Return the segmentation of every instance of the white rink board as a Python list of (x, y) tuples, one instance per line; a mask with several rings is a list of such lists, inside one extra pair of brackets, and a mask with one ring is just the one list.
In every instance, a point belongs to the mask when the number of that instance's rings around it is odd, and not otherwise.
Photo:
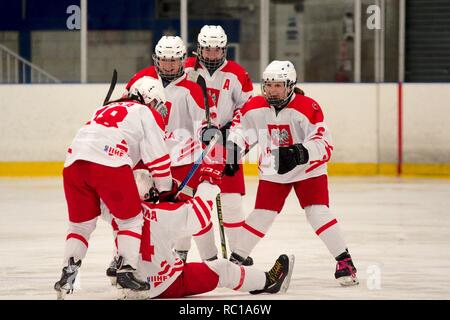
[[(90, 117), (96, 107), (100, 106), (108, 89), (108, 84), (38, 84), (34, 85), (0, 85), (0, 109), (2, 113), (0, 129), (0, 161), (64, 161), (66, 150), (76, 132)], [(397, 100), (397, 84), (348, 84), (326, 83), (309, 83), (300, 85), (308, 95), (317, 101), (322, 107), (333, 138), (335, 149), (331, 161), (338, 163), (395, 163), (397, 159)], [(404, 84), (404, 162), (409, 163), (448, 163), (450, 158), (450, 127), (448, 123), (450, 116), (450, 84)], [(118, 98), (124, 90), (125, 84), (118, 84), (112, 98)], [(250, 155), (250, 162), (256, 162), (256, 154), (254, 150)], [(260, 93), (260, 84), (254, 83), (255, 94)]]
[[(292, 192), (283, 210), (264, 239), (257, 246), (252, 254), (258, 268), (269, 269), (280, 253), (296, 254), (296, 259), (291, 286), (285, 295), (263, 295), (255, 296), (222, 288), (190, 299), (224, 299), (228, 300), (261, 299), (432, 299), (450, 299), (450, 217), (447, 212), (450, 207), (450, 180), (380, 178), (353, 178), (331, 177), (330, 182), (331, 208), (336, 214), (358, 271), (360, 285), (356, 287), (341, 288), (333, 278), (335, 262), (323, 244), (310, 227)], [(36, 179), (13, 179), (1, 178), (0, 184), (0, 256), (3, 262), (0, 271), (0, 299), (55, 299), (53, 284), (60, 276), (67, 225), (67, 216), (62, 184), (60, 178)], [(81, 269), (80, 290), (69, 299), (116, 299), (115, 293), (104, 274), (111, 258), (113, 241), (111, 228), (100, 220), (89, 242), (89, 250)], [(248, 195), (243, 199), (246, 214), (252, 209), (257, 185), (255, 178), (246, 178)], [(199, 260), (194, 243), (189, 256), (190, 261)]]

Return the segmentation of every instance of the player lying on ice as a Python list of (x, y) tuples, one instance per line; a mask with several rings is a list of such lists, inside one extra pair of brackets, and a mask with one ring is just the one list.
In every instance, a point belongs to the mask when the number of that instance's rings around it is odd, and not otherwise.
[[(181, 237), (197, 233), (209, 224), (214, 201), (220, 190), (218, 186), (221, 182), (222, 170), (216, 166), (203, 166), (200, 170), (200, 183), (193, 199), (186, 202), (175, 203), (163, 202), (156, 204), (143, 202), (144, 214), (144, 224), (141, 242), (141, 256), (138, 263), (137, 274), (142, 280), (146, 280), (150, 285), (150, 290), (146, 292), (138, 292), (127, 289), (119, 289), (119, 298), (125, 299), (160, 298), (179, 298), (211, 291), (218, 287), (224, 287), (239, 291), (256, 293), (275, 293), (287, 290), (292, 272), (294, 256), (281, 255), (269, 271), (265, 272), (252, 267), (239, 266), (225, 259), (219, 259), (212, 261), (184, 263), (172, 249), (175, 241)], [(153, 185), (152, 180), (146, 170), (135, 171), (136, 180), (141, 197), (144, 201)], [(105, 209), (102, 214), (114, 218)]]
[[(169, 202), (152, 203), (146, 202), (153, 193), (153, 182), (147, 170), (134, 170), (135, 177), (141, 199), (144, 215), (144, 224), (141, 237), (140, 256), (135, 274), (140, 280), (145, 281), (150, 285), (150, 290), (138, 291), (128, 288), (117, 286), (119, 299), (178, 298), (208, 292), (220, 287), (225, 287), (238, 291), (249, 292), (253, 294), (285, 292), (289, 285), (294, 263), (294, 256), (280, 255), (271, 269), (267, 273), (253, 267), (239, 266), (225, 259), (220, 258), (212, 261), (184, 263), (173, 250), (173, 244), (178, 238), (197, 233), (209, 224), (214, 200), (220, 191), (219, 186), (222, 176), (222, 168), (207, 165), (200, 169), (200, 183), (193, 199), (188, 201), (175, 203)], [(102, 209), (102, 217), (112, 222), (114, 218), (103, 204)], [(71, 280), (75, 282), (76, 270)], [(122, 263), (120, 256), (118, 264)]]

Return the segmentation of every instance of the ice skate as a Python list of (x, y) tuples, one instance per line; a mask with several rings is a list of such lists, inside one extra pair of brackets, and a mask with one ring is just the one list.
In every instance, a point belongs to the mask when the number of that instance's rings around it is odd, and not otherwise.
[(111, 285), (116, 286), (117, 282), (117, 261), (114, 257), (106, 271), (106, 274), (109, 279), (110, 279)]
[(249, 256), (245, 259), (241, 256), (233, 252), (232, 252), (229, 260), (234, 263), (238, 265), (248, 266), (252, 266), (254, 264), (253, 259)]
[(119, 257), (117, 261), (117, 281), (118, 295), (118, 299), (122, 300), (131, 299), (138, 299), (140, 300), (149, 298), (150, 290), (150, 284), (144, 281), (137, 279), (134, 274), (135, 269), (128, 265), (123, 265), (123, 258)]
[(336, 258), (338, 261), (336, 267), (335, 276), (336, 280), (340, 283), (341, 286), (349, 286), (358, 285), (359, 281), (356, 275), (357, 270), (356, 269), (349, 254), (346, 252)]
[(69, 260), (69, 264), (62, 269), (61, 279), (55, 283), (54, 288), (57, 292), (57, 300), (64, 300), (65, 296), (69, 294), (73, 293), (73, 285), (75, 281), (78, 271), (81, 265), (81, 260), (79, 260), (75, 263), (74, 259), (72, 256)]
[(295, 259), (295, 255), (288, 256), (284, 254), (279, 256), (274, 265), (266, 274), (266, 283), (264, 289), (260, 290), (249, 291), (252, 294), (269, 293), (273, 294), (278, 293), (285, 293), (289, 286), (292, 274)]

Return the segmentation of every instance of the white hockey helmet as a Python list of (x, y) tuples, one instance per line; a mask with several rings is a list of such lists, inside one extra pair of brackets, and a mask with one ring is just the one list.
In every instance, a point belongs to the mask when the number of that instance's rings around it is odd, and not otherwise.
[(141, 200), (144, 201), (148, 200), (150, 196), (151, 190), (154, 189), (154, 183), (149, 171), (144, 169), (136, 169), (138, 170), (133, 170), (133, 173), (138, 190), (139, 194)]
[[(226, 57), (227, 43), (227, 36), (223, 28), (219, 25), (204, 25), (198, 35), (197, 53), (200, 60), (205, 66), (209, 71), (214, 71), (224, 63)], [(218, 59), (209, 59), (204, 57), (201, 50), (205, 48), (218, 48), (222, 49), (222, 56)]]
[[(297, 76), (295, 68), (291, 61), (284, 61), (274, 60), (264, 70), (261, 83), (263, 96), (264, 95), (271, 106), (278, 107), (283, 106), (286, 102), (290, 100), (294, 92), (294, 88), (297, 81)], [(285, 86), (286, 90), (286, 97), (279, 99), (274, 99), (266, 96), (265, 85), (268, 82), (283, 82)]]
[(166, 99), (163, 86), (159, 80), (148, 76), (143, 77), (138, 79), (131, 87), (129, 91), (128, 96), (134, 100), (136, 100), (148, 106), (154, 101), (154, 108), (156, 108), (160, 105), (166, 103)]
[[(186, 48), (184, 43), (182, 39), (178, 36), (163, 36), (158, 42), (155, 48), (155, 52), (152, 57), (155, 65), (157, 69), (158, 73), (164, 80), (171, 81), (178, 78), (183, 75), (184, 72), (183, 61), (186, 57)], [(168, 73), (160, 68), (160, 63), (161, 59), (170, 60), (180, 60), (180, 69), (173, 73)]]

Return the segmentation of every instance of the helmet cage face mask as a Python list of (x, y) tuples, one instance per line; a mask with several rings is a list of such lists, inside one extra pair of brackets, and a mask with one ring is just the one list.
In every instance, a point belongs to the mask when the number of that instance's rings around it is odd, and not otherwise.
[[(294, 88), (295, 84), (296, 83), (289, 80), (284, 81), (268, 80), (264, 80), (264, 78), (261, 84), (261, 91), (266, 99), (270, 105), (276, 108), (282, 107), (283, 106), (288, 103), (292, 96), (294, 92), (293, 88)], [(282, 98), (272, 98), (267, 94), (266, 89), (265, 87), (267, 83), (283, 83), (284, 87), (286, 91), (286, 97)]]
[[(203, 65), (210, 71), (213, 72), (219, 68), (221, 66), (222, 66), (226, 58), (227, 52), (227, 46), (223, 47), (219, 47), (201, 46), (198, 42), (197, 47), (197, 54), (198, 58)], [(203, 52), (203, 50), (208, 48), (219, 48), (222, 50), (222, 54), (221, 58), (215, 59), (211, 59), (204, 57)]]
[[(183, 75), (184, 74), (184, 70), (183, 61), (185, 59), (186, 55), (185, 53), (182, 58), (166, 58), (160, 57), (155, 54), (153, 54), (152, 59), (153, 57), (154, 64), (160, 77), (164, 80), (170, 82), (177, 79)], [(166, 72), (162, 67), (161, 69), (161, 59), (174, 61), (179, 60), (180, 64), (180, 66), (178, 70), (172, 73), (170, 73)]]
[[(186, 48), (181, 38), (177, 36), (163, 36), (158, 42), (155, 48), (155, 52), (152, 56), (156, 69), (160, 77), (164, 80), (169, 82), (179, 78), (184, 74), (184, 68), (183, 63), (186, 56)], [(179, 62), (179, 67), (177, 70), (169, 72), (163, 68), (162, 63), (172, 63), (176, 61)]]

